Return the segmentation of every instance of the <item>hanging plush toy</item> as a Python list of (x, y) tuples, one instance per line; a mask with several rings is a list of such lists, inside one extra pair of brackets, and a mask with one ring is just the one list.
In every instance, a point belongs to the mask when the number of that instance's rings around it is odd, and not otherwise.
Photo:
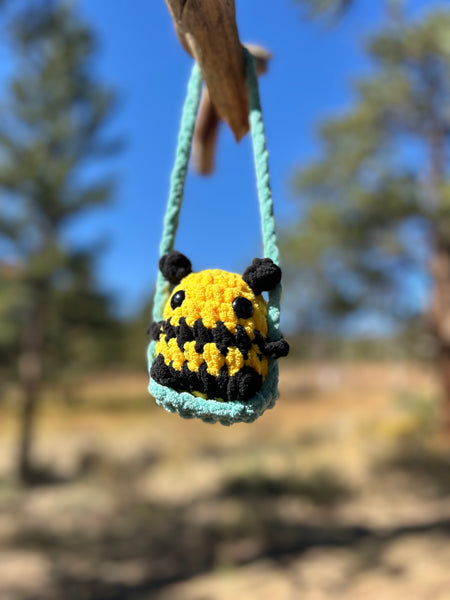
[(176, 286), (164, 308), (163, 320), (153, 322), (150, 329), (151, 337), (157, 342), (155, 349), (156, 356), (149, 375), (158, 383), (180, 392), (189, 392), (195, 396), (228, 402), (239, 400), (245, 402), (254, 397), (259, 391), (268, 373), (268, 359), (287, 355), (288, 345), (284, 338), (274, 341), (267, 340), (267, 304), (261, 292), (272, 290), (280, 283), (281, 269), (270, 259), (255, 259), (242, 276), (219, 270), (207, 270), (192, 274), (190, 261), (180, 253), (174, 251), (160, 259), (160, 269), (165, 278)]
[[(153, 321), (148, 332), (152, 338), (148, 353), (150, 376), (149, 391), (161, 406), (186, 418), (198, 417), (207, 422), (219, 422), (226, 425), (242, 421), (251, 422), (273, 406), (278, 395), (278, 367), (276, 359), (287, 355), (289, 346), (279, 333), (281, 282), (268, 168), (268, 156), (260, 106), (257, 79), (253, 58), (246, 52), (247, 79), (250, 109), (249, 119), (254, 151), (262, 225), (264, 258), (258, 258), (240, 275), (216, 269), (193, 273), (189, 259), (173, 249), (201, 89), (201, 72), (195, 63), (189, 85), (183, 115), (160, 251), (159, 271), (154, 299)], [(263, 297), (262, 292), (268, 292), (268, 301)]]

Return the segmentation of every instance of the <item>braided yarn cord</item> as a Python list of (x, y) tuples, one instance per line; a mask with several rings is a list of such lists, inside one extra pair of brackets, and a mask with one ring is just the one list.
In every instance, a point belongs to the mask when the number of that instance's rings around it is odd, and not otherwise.
[[(177, 148), (174, 165), (171, 176), (169, 197), (163, 224), (163, 234), (159, 251), (161, 256), (173, 250), (179, 220), (179, 216), (183, 199), (185, 181), (191, 152), (192, 142), (201, 92), (202, 76), (198, 64), (194, 63), (188, 86), (186, 99), (183, 110)], [(169, 295), (169, 285), (159, 270), (156, 285), (153, 304), (153, 320), (158, 320), (162, 318), (163, 309)]]
[[(266, 144), (266, 139), (259, 94), (258, 80), (254, 60), (248, 50), (244, 49), (246, 62), (246, 73), (249, 96), (249, 117), (250, 131), (252, 136), (253, 148), (258, 195), (260, 208), (264, 257), (272, 259), (275, 264), (279, 265), (279, 252), (275, 229), (275, 221), (273, 209), (273, 201), (270, 183), (269, 166), (268, 160), (269, 156)], [(269, 293), (268, 314), (268, 338), (274, 340), (280, 337), (279, 329), (280, 317), (281, 284)]]

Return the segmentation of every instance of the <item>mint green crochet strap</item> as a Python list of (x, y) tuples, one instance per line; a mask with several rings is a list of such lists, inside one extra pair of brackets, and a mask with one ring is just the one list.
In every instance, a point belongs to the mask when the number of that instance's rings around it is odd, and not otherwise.
[[(254, 59), (248, 51), (244, 48), (246, 63), (246, 75), (249, 98), (249, 122), (252, 139), (261, 220), (263, 248), (264, 257), (272, 259), (275, 264), (279, 265), (279, 253), (275, 229), (275, 221), (273, 209), (273, 201), (270, 182), (268, 155), (266, 144), (265, 130), (262, 115), (257, 74)], [(268, 314), (268, 336), (270, 340), (280, 339), (280, 318), (281, 284), (269, 293)]]
[[(248, 51), (244, 49), (246, 68), (246, 76), (249, 95), (249, 121), (252, 140), (262, 227), (262, 236), (264, 257), (272, 259), (274, 263), (279, 264), (279, 254), (275, 230), (272, 195), (271, 191), (265, 133), (261, 110), (255, 61)], [(183, 196), (184, 186), (191, 150), (193, 136), (201, 91), (202, 78), (199, 66), (195, 63), (192, 70), (183, 111), (174, 166), (171, 177), (169, 198), (164, 220), (163, 235), (160, 246), (160, 257), (173, 250)], [(280, 338), (279, 327), (281, 286), (279, 285), (269, 294), (268, 317), (268, 339), (276, 339)], [(155, 321), (162, 319), (164, 306), (169, 296), (169, 285), (158, 271), (153, 308), (153, 317)]]
[[(184, 187), (191, 150), (197, 112), (200, 100), (202, 77), (200, 69), (196, 62), (194, 64), (188, 86), (186, 99), (183, 110), (174, 166), (171, 175), (169, 197), (163, 224), (163, 235), (160, 245), (160, 257), (174, 249), (174, 244), (184, 192)], [(158, 270), (155, 292), (153, 300), (153, 321), (162, 320), (164, 306), (169, 295), (169, 284), (164, 278), (162, 273)]]

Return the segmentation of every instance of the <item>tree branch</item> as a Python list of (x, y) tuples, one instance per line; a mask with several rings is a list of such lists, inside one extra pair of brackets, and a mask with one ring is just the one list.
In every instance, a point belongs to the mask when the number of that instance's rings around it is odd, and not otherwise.
[[(220, 118), (213, 104), (207, 86), (203, 88), (194, 134), (192, 152), (192, 157), (195, 170), (202, 175), (207, 175), (213, 172), (214, 168), (214, 157), (219, 130), (220, 122)], [(268, 61), (272, 56), (268, 51), (258, 45), (245, 45), (256, 61), (257, 74), (261, 75), (267, 72)]]
[(228, 124), (233, 132), (236, 140), (240, 140), (248, 130), (248, 102), (245, 78), (244, 56), (237, 29), (234, 0), (165, 0), (174, 22), (176, 31), (181, 43), (187, 52), (192, 55), (199, 65), (213, 104), (220, 118)]

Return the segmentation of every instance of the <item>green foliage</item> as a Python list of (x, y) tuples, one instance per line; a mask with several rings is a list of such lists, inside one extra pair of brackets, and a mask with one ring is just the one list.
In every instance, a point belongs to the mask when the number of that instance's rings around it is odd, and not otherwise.
[(353, 0), (296, 0), (302, 5), (308, 17), (316, 17), (326, 15), (339, 15), (343, 13), (353, 4)]
[(320, 157), (298, 172), (294, 181), (299, 203), (298, 221), (287, 233), (284, 240), (284, 250), (290, 286), (301, 320), (300, 328), (313, 330), (333, 326), (337, 332), (343, 316), (357, 313), (380, 315), (397, 323), (415, 317), (421, 308), (411, 293), (410, 280), (429, 282), (429, 259), (434, 243), (450, 245), (449, 178), (445, 158), (450, 142), (450, 11), (443, 10), (432, 13), (420, 22), (388, 26), (370, 40), (367, 49), (374, 68), (370, 75), (355, 82), (356, 104), (345, 115), (324, 122), (319, 129), (321, 148)]
[[(353, 6), (360, 3), (353, 0), (296, 0), (298, 4), (302, 7), (307, 18), (314, 19), (321, 19), (335, 21), (346, 15)], [(383, 0), (381, 4), (392, 18), (397, 19), (402, 17), (404, 0)]]
[[(111, 197), (114, 182), (104, 176), (95, 180), (86, 176), (85, 166), (91, 161), (106, 157), (118, 148), (117, 140), (104, 140), (103, 131), (115, 105), (113, 92), (97, 82), (91, 68), (96, 46), (94, 35), (81, 21), (71, 4), (60, 2), (30, 3), (25, 9), (15, 13), (8, 29), (17, 64), (1, 109), (0, 137), (0, 252), (7, 256), (0, 271), (0, 354), (15, 363), (20, 352), (32, 350), (42, 356), (46, 377), (92, 366), (103, 360), (117, 356), (121, 330), (113, 316), (111, 300), (98, 290), (92, 273), (96, 250), (69, 247), (65, 240), (67, 227), (90, 208), (107, 203)], [(33, 337), (33, 329), (43, 332)]]

